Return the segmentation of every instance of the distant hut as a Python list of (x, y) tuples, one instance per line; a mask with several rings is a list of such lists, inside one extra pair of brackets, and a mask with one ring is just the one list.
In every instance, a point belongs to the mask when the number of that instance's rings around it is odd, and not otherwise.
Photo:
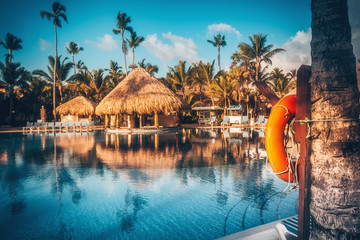
[(56, 112), (61, 115), (61, 121), (73, 121), (90, 120), (95, 111), (95, 104), (89, 100), (82, 96), (79, 96), (61, 105), (56, 108)]
[[(152, 120), (155, 127), (159, 127), (159, 113), (165, 113), (161, 116), (160, 123), (166, 126), (172, 125), (166, 123), (174, 122), (174, 117), (170, 122), (169, 117), (169, 114), (179, 110), (183, 105), (182, 101), (168, 88), (151, 75), (144, 68), (137, 68), (122, 81), (100, 102), (95, 111), (96, 115), (105, 115), (105, 127), (109, 126), (108, 125), (110, 115), (111, 126), (118, 127), (120, 121), (127, 122), (127, 127), (131, 128), (137, 125), (141, 128), (145, 123), (144, 115), (145, 115)], [(135, 120), (138, 120), (138, 124), (135, 124)], [(123, 118), (125, 114), (125, 119)]]

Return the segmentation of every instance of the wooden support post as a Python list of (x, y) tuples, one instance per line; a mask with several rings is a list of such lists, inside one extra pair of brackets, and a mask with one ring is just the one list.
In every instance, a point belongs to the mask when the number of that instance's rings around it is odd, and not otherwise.
[(265, 82), (255, 81), (255, 84), (256, 86), (259, 90), (269, 101), (273, 106), (276, 105), (276, 104), (280, 99), (276, 94), (275, 92), (271, 90), (271, 89)]
[(143, 123), (143, 118), (142, 114), (139, 114), (139, 128), (142, 128), (143, 124), (142, 121)]
[(127, 122), (128, 128), (131, 128), (131, 124), (130, 115), (127, 115)]
[(107, 114), (105, 114), (104, 127), (107, 128), (109, 122), (109, 118)]
[(156, 111), (154, 114), (154, 126), (157, 128), (159, 128), (159, 123), (158, 114)]
[[(306, 138), (308, 129), (307, 128), (307, 124), (301, 124), (296, 121), (295, 128), (295, 141), (300, 143), (300, 152), (298, 173), (299, 181), (299, 197), (298, 220), (298, 239), (308, 239), (310, 232), (310, 211), (309, 207), (310, 179), (310, 164), (309, 160), (310, 152), (310, 140)], [(309, 81), (311, 73), (311, 67), (303, 65), (299, 69), (297, 75), (296, 110), (296, 120), (303, 120), (309, 115), (310, 111), (310, 90)]]

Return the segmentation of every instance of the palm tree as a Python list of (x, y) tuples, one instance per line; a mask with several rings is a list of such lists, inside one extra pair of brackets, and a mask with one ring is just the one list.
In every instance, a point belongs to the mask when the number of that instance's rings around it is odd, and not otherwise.
[(87, 79), (84, 81), (88, 89), (88, 97), (92, 99), (98, 104), (101, 100), (106, 94), (105, 89), (106, 89), (107, 81), (103, 76), (104, 71), (103, 69), (99, 69), (97, 70), (92, 70), (92, 72), (88, 72), (87, 75)]
[(280, 48), (273, 49), (273, 44), (266, 45), (267, 40), (267, 36), (260, 33), (254, 35), (249, 37), (251, 44), (248, 44), (243, 42), (238, 45), (240, 51), (236, 51), (232, 56), (232, 58), (235, 62), (244, 61), (250, 63), (254, 63), (255, 67), (255, 81), (259, 81), (259, 73), (261, 62), (264, 62), (271, 65), (272, 63), (271, 58), (275, 55), (280, 52), (285, 51), (284, 49)]
[[(312, 62), (310, 82), (310, 89), (311, 105), (309, 110), (311, 114), (308, 118), (314, 120), (333, 119), (338, 122), (313, 122), (310, 126), (309, 146), (312, 148), (309, 154), (311, 169), (308, 173), (311, 179), (310, 194), (310, 211), (312, 218), (312, 227), (310, 239), (360, 239), (360, 219), (359, 215), (360, 207), (360, 170), (359, 105), (359, 91), (356, 80), (356, 62), (351, 41), (351, 30), (349, 22), (347, 0), (312, 0), (312, 21), (311, 25), (312, 31), (311, 52)], [(350, 121), (340, 121), (346, 118)]]
[(139, 38), (134, 30), (130, 35), (130, 39), (126, 38), (126, 40), (128, 43), (128, 44), (132, 49), (133, 57), (132, 61), (132, 65), (134, 65), (135, 57), (135, 53), (134, 53), (136, 46), (137, 48), (140, 44), (142, 42), (146, 39), (145, 38), (140, 36)]
[(182, 95), (183, 99), (185, 99), (185, 91), (186, 87), (189, 83), (191, 76), (191, 67), (187, 68), (186, 65), (186, 61), (179, 61), (178, 65), (174, 66), (174, 68), (170, 67), (169, 66), (169, 71), (166, 78), (167, 80), (172, 82), (177, 90), (180, 90)]
[(237, 102), (240, 104), (244, 98), (244, 95), (242, 90), (245, 88), (247, 89), (249, 88), (248, 85), (250, 81), (250, 71), (245, 65), (241, 65), (232, 68), (229, 74), (231, 78), (235, 79), (237, 83), (236, 85), (237, 91)]
[(47, 67), (48, 69), (48, 73), (42, 70), (34, 70), (32, 74), (37, 75), (44, 78), (46, 81), (51, 82), (53, 81), (51, 77), (53, 75), (54, 77), (55, 75), (58, 82), (58, 89), (60, 96), (60, 102), (63, 103), (63, 82), (68, 82), (75, 76), (69, 76), (71, 69), (74, 65), (70, 62), (69, 62), (67, 57), (65, 58), (61, 61), (61, 56), (58, 56), (57, 60), (56, 60), (59, 64), (56, 65), (56, 71), (54, 71), (54, 69), (55, 63), (54, 65), (55, 60), (53, 56), (50, 55), (48, 58), (49, 64)]
[(138, 63), (139, 67), (143, 68), (149, 73), (150, 73), (153, 77), (155, 73), (158, 73), (159, 69), (157, 65), (153, 65), (150, 63), (145, 63), (145, 58), (143, 59), (139, 62)]
[(220, 102), (220, 105), (224, 106), (224, 113), (226, 113), (226, 110), (229, 105), (230, 107), (231, 100), (231, 96), (236, 87), (236, 80), (234, 80), (228, 75), (221, 75), (221, 76), (213, 81), (211, 88), (208, 92), (209, 94), (214, 96), (218, 98)]
[[(214, 72), (214, 66), (215, 60), (211, 63), (206, 63), (200, 62), (198, 66), (199, 70), (200, 71), (205, 83), (209, 90), (211, 88), (212, 82), (213, 82), (215, 77)], [(210, 95), (212, 103), (212, 106), (216, 105), (214, 99), (212, 95)]]
[(18, 38), (10, 33), (7, 33), (5, 42), (4, 43), (1, 39), (0, 42), (0, 44), (3, 45), (6, 50), (8, 50), (8, 54), (4, 55), (6, 56), (6, 61), (9, 61), (11, 64), (11, 60), (13, 59), (12, 51), (18, 50), (22, 49), (22, 44), (21, 46), (22, 40)]
[(214, 47), (217, 47), (218, 51), (218, 59), (219, 71), (221, 71), (220, 56), (220, 47), (222, 47), (226, 46), (225, 36), (221, 36), (219, 33), (218, 35), (214, 36), (214, 41), (210, 40), (206, 40), (210, 43), (213, 44)]
[[(65, 14), (66, 10), (65, 6), (62, 5), (57, 1), (52, 4), (52, 12), (50, 12), (42, 10), (40, 14), (42, 18), (46, 17), (49, 21), (53, 18), (53, 22), (55, 31), (55, 58), (54, 65), (53, 69), (57, 69), (57, 61), (58, 57), (57, 44), (57, 27), (62, 28), (61, 22), (61, 18), (67, 23), (68, 23), (67, 18)], [(53, 107), (54, 121), (56, 121), (56, 95), (55, 97), (56, 79), (55, 72), (54, 70), (53, 81)]]
[(117, 17), (117, 25), (118, 29), (113, 29), (113, 32), (116, 34), (121, 34), (122, 42), (122, 49), (124, 56), (125, 67), (125, 71), (126, 77), (128, 74), (127, 69), (126, 56), (127, 50), (126, 43), (124, 39), (124, 35), (125, 31), (129, 31), (131, 34), (133, 31), (133, 29), (129, 26), (128, 25), (131, 21), (130, 17), (128, 17), (126, 13), (121, 13), (119, 10)]
[(21, 67), (20, 63), (13, 63), (9, 61), (6, 61), (5, 64), (1, 62), (0, 63), (0, 69), (1, 77), (2, 81), (0, 81), (9, 91), (9, 97), (10, 101), (9, 112), (10, 120), (12, 120), (13, 116), (14, 102), (13, 104), (14, 96), (14, 89), (16, 86), (20, 86), (26, 84), (26, 81), (30, 79), (31, 77), (30, 73), (23, 68), (25, 67)]
[(110, 84), (111, 85), (110, 88), (115, 88), (124, 78), (124, 74), (122, 71), (120, 66), (118, 66), (118, 63), (112, 60), (110, 60), (110, 68), (105, 70), (109, 72), (107, 76), (105, 78)]
[(190, 108), (190, 109), (194, 107), (201, 106), (203, 105), (202, 101), (195, 101), (194, 96), (194, 94), (190, 94), (185, 97), (185, 101), (188, 105)]
[(286, 78), (287, 77), (296, 82), (297, 80), (297, 71), (296, 69), (292, 69), (286, 74)]
[(76, 70), (75, 63), (74, 55), (80, 53), (78, 52), (83, 51), (83, 47), (81, 47), (79, 48), (77, 43), (76, 43), (72, 41), (72, 42), (69, 43), (68, 47), (66, 47), (67, 52), (72, 55), (73, 64), (74, 70), (74, 75), (76, 74)]
[(269, 83), (273, 90), (276, 92), (282, 97), (292, 90), (294, 87), (295, 89), (296, 82), (291, 78), (286, 77), (283, 73), (283, 70), (282, 70), (278, 68), (274, 68), (272, 72), (271, 73), (270, 80), (271, 82)]

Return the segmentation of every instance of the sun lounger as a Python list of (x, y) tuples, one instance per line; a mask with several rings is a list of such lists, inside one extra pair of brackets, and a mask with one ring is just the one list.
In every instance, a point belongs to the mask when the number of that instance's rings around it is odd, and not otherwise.
[(224, 116), (222, 123), (221, 121), (221, 126), (224, 125), (229, 125), (230, 121), (230, 120), (229, 116)]
[(84, 130), (88, 131), (88, 122), (86, 121), (82, 121), (81, 124), (81, 131), (86, 131)]
[(89, 131), (93, 131), (94, 129), (94, 121), (90, 121), (88, 125), (89, 127)]
[(26, 132), (28, 129), (30, 132), (30, 128), (31, 130), (34, 125), (34, 123), (32, 122), (27, 122), (26, 126), (24, 127), (23, 128), (23, 132)]
[(216, 123), (216, 116), (212, 116), (209, 122), (207, 122), (208, 125), (212, 125)]
[(37, 130), (38, 132), (43, 131), (47, 131), (47, 129), (48, 123), (46, 122), (42, 122), (41, 121), (40, 126), (37, 127)]
[(55, 122), (55, 124), (53, 128), (53, 131), (59, 130), (60, 132), (62, 129), (62, 123), (60, 122)]
[(47, 126), (47, 129), (45, 130), (49, 131), (52, 130), (50, 131), (54, 131), (54, 129), (55, 123), (53, 122), (49, 122)]
[(75, 131), (81, 131), (81, 123), (82, 122), (79, 121), (75, 122)]
[(242, 119), (241, 124), (248, 124), (249, 122), (249, 120), (248, 116), (243, 116)]
[(258, 124), (264, 124), (265, 122), (265, 116), (264, 115), (260, 115), (257, 122), (255, 122), (256, 126)]
[(69, 131), (69, 127), (68, 122), (62, 122), (61, 125), (61, 129), (64, 131), (68, 132)]
[(68, 131), (72, 131), (71, 130), (75, 131), (75, 123), (73, 121), (69, 121), (71, 122), (68, 122)]

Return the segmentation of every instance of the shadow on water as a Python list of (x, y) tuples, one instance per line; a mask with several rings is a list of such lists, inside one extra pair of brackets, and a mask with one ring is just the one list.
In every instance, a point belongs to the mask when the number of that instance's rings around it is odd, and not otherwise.
[[(93, 194), (95, 187), (114, 190), (118, 194), (115, 201), (100, 198), (103, 203), (115, 208), (116, 221), (112, 222), (109, 215), (103, 215), (106, 210), (99, 213), (109, 225), (101, 226), (108, 230), (101, 230), (108, 235), (97, 234), (93, 236), (126, 236), (132, 238), (141, 237), (135, 234), (149, 234), (146, 229), (152, 229), (151, 224), (145, 228), (142, 216), (148, 214), (159, 199), (175, 198), (177, 195), (170, 195), (165, 191), (150, 196), (149, 191), (163, 187), (167, 181), (174, 185), (179, 184), (178, 191), (190, 191), (178, 202), (192, 200), (190, 192), (195, 187), (199, 186), (198, 194), (204, 191), (203, 195), (196, 195), (201, 201), (193, 203), (195, 210), (208, 206), (204, 213), (197, 213), (199, 217), (208, 212), (218, 222), (223, 222), (223, 229), (212, 233), (205, 229), (204, 240), (208, 234), (219, 237), (249, 227), (246, 220), (250, 209), (258, 209), (260, 224), (265, 222), (264, 214), (268, 214), (269, 201), (279, 198), (278, 209), (283, 199), (274, 183), (274, 178), (264, 176), (264, 140), (256, 131), (244, 130), (229, 134), (218, 129), (209, 131), (194, 129), (188, 129), (181, 134), (125, 135), (105, 134), (101, 132), (89, 133), (67, 133), (52, 135), (24, 135), (18, 134), (0, 135), (0, 177), (3, 196), (0, 201), (8, 203), (7, 213), (0, 212), (2, 218), (10, 222), (0, 228), (8, 238), (12, 237), (10, 215), (19, 217), (25, 225), (30, 223), (26, 216), (31, 211), (28, 206), (35, 204), (32, 198), (40, 192), (47, 202), (43, 202), (49, 207), (54, 205), (56, 200), (56, 224), (41, 235), (35, 226), (32, 234), (37, 237), (70, 238), (87, 238), (91, 236), (73, 229), (78, 227), (75, 222), (84, 222), (88, 219), (69, 219), (69, 208), (73, 211), (90, 208), (94, 209), (96, 200), (99, 196)], [(178, 213), (174, 204), (173, 213), (169, 213), (169, 219)], [(25, 227), (19, 236), (28, 236)], [(186, 221), (176, 223), (186, 228)], [(187, 236), (179, 230), (178, 236)], [(87, 218), (96, 220), (97, 215)], [(89, 185), (89, 180), (98, 182)], [(276, 209), (276, 217), (281, 215)], [(41, 189), (33, 188), (37, 184)], [(84, 217), (89, 212), (85, 210)], [(94, 225), (95, 231), (99, 226)], [(104, 181), (108, 184), (102, 186)]]

